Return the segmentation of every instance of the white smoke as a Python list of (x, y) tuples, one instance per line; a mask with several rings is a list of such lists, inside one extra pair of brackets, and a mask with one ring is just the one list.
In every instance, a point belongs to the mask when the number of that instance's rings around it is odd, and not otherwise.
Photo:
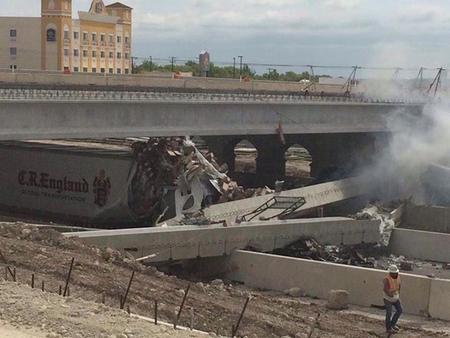
[(373, 166), (365, 169), (378, 195), (384, 199), (401, 199), (421, 196), (423, 189), (423, 176), (431, 164), (450, 165), (450, 96), (447, 95), (446, 72), (442, 72), (440, 85), (437, 92), (439, 97), (434, 97), (434, 88), (430, 93), (426, 93), (438, 70), (433, 69), (423, 72), (423, 81), (419, 81), (419, 73), (420, 65), (429, 68), (438, 68), (430, 64), (421, 64), (426, 60), (416, 59), (417, 53), (413, 52), (417, 47), (395, 41), (391, 44), (374, 45), (370, 64), (379, 67), (380, 71), (370, 80), (363, 83), (366, 95), (378, 97), (382, 99), (399, 99), (409, 102), (421, 102), (425, 105), (422, 113), (416, 113), (407, 108), (389, 116), (386, 122), (389, 129), (392, 133), (388, 143), (382, 146)]
[(389, 128), (392, 133), (388, 144), (378, 156), (374, 166), (365, 170), (375, 188), (375, 194), (384, 199), (402, 199), (413, 197), (417, 200), (423, 202), (423, 176), (431, 164), (441, 164), (446, 165), (450, 164), (450, 100), (440, 100), (440, 102), (426, 103), (422, 114), (413, 113), (407, 109), (398, 112), (389, 118), (387, 122)]

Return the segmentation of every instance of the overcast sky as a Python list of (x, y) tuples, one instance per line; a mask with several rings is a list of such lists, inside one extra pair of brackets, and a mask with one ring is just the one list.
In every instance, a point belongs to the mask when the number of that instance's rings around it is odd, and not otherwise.
[[(397, 66), (404, 67), (450, 65), (450, 1), (442, 0), (159, 0), (123, 0), (124, 3), (133, 7), (134, 32), (133, 55), (138, 56), (150, 56), (164, 58), (171, 56), (182, 58), (194, 57), (203, 49), (210, 51), (213, 61), (231, 62), (233, 56), (244, 55), (244, 62), (288, 64), (343, 65)], [(0, 0), (0, 15), (38, 16), (40, 11), (40, 0)], [(73, 0), (74, 18), (78, 10), (88, 10), (91, 0)]]

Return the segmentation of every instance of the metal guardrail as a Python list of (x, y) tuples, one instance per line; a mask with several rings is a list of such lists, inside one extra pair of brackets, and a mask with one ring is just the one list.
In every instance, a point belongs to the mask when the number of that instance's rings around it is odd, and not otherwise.
[(329, 96), (296, 95), (282, 94), (278, 95), (274, 94), (238, 93), (207, 93), (153, 92), (125, 91), (105, 91), (71, 90), (29, 89), (0, 89), (0, 102), (28, 101), (39, 102), (122, 102), (162, 102), (185, 103), (267, 103), (289, 104), (322, 103), (349, 104), (386, 104), (399, 105), (424, 104), (426, 101), (414, 101), (400, 98), (388, 99), (357, 97)]

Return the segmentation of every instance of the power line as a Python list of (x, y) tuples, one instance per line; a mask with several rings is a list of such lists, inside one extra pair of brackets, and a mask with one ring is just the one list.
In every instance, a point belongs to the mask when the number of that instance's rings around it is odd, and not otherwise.
[[(352, 70), (356, 67), (354, 66), (339, 65), (301, 64), (294, 64), (272, 63), (246, 62), (244, 64), (250, 67), (281, 68), (301, 68), (310, 69), (312, 68), (319, 69)], [(382, 66), (357, 66), (358, 70), (375, 71), (392, 71), (397, 73), (402, 72), (416, 72), (422, 69), (422, 71), (434, 71), (438, 70), (443, 67), (408, 67)], [(174, 63), (187, 62), (195, 62), (199, 57), (176, 57)], [(234, 61), (214, 61), (213, 64), (218, 65), (230, 66), (231, 68), (234, 64)], [(153, 58), (154, 61), (159, 61), (166, 62), (170, 64), (171, 62), (171, 58)], [(149, 58), (143, 57), (138, 57), (136, 59), (142, 60), (146, 60)]]

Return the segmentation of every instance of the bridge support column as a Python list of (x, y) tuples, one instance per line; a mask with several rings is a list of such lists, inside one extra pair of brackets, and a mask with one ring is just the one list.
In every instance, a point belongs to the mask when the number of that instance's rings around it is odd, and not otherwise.
[(311, 176), (320, 179), (329, 179), (327, 178), (337, 179), (343, 176), (346, 176), (359, 170), (370, 167), (373, 162), (376, 158), (378, 152), (376, 148), (375, 136), (371, 134), (323, 134), (319, 135), (314, 135), (314, 142), (312, 142), (312, 155), (313, 159), (311, 167)]
[(285, 146), (280, 143), (278, 136), (267, 136), (256, 139), (255, 145), (258, 151), (258, 156), (256, 160), (256, 167), (257, 183), (260, 185), (265, 185), (273, 187), (276, 180), (282, 180), (285, 176), (286, 163), (285, 154)]
[(215, 156), (218, 160), (220, 164), (226, 163), (230, 172), (234, 172), (235, 168), (235, 154), (234, 149), (235, 145), (239, 142), (232, 137), (223, 137), (218, 136), (214, 137), (203, 137), (208, 146), (208, 149), (213, 152)]

